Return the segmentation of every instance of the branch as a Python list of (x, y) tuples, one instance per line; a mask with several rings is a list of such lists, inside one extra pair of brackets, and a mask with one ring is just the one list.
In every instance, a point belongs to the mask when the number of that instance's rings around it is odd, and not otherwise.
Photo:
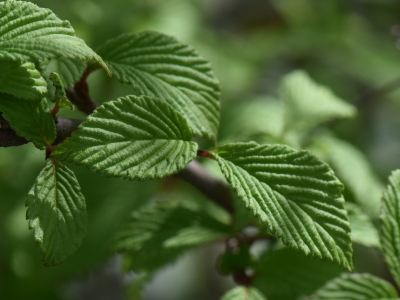
[(77, 108), (83, 112), (88, 115), (92, 113), (99, 105), (90, 97), (88, 85), (86, 81), (91, 72), (99, 68), (97, 67), (87, 68), (83, 74), (80, 80), (75, 84), (73, 88), (66, 89), (66, 94), (70, 101), (75, 104)]
[[(0, 116), (0, 147), (4, 147), (19, 146), (28, 143), (26, 139), (17, 135), (10, 127), (8, 123), (4, 118)], [(56, 132), (57, 136), (56, 140), (53, 144), (55, 145), (60, 143), (72, 134), (73, 131), (76, 130), (80, 123), (82, 123), (82, 120), (72, 119), (60, 117), (56, 116)]]
[(200, 163), (194, 160), (186, 166), (186, 168), (175, 175), (191, 184), (206, 196), (218, 205), (223, 208), (227, 211), (232, 214), (234, 211), (233, 204), (233, 200), (231, 196), (231, 191), (229, 187), (222, 181), (213, 177)]
[(400, 88), (400, 77), (391, 81), (380, 87), (375, 88), (371, 89), (364, 93), (357, 99), (355, 103), (358, 108), (361, 108), (368, 105), (372, 101), (380, 98), (387, 94), (388, 94), (397, 89)]

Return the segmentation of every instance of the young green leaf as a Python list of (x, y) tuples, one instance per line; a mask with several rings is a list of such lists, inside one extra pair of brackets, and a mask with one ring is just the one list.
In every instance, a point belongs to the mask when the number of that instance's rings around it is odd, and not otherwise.
[(73, 29), (68, 21), (62, 21), (53, 13), (48, 9), (41, 8), (30, 2), (12, 0), (0, 2), (0, 60), (4, 58), (23, 61), (30, 60), (36, 61), (44, 59), (60, 57), (72, 58), (82, 60), (90, 60), (95, 59), (109, 72), (108, 68), (100, 57), (93, 50), (88, 47), (82, 39), (76, 37)]
[(255, 266), (255, 271), (256, 275), (252, 284), (259, 289), (269, 299), (289, 300), (298, 299), (302, 299), (306, 296), (311, 294), (328, 281), (338, 276), (343, 272), (342, 268), (329, 262), (317, 260), (305, 256), (301, 253), (298, 253), (291, 249), (286, 248), (275, 250), (267, 250), (262, 256), (259, 261)]
[(51, 81), (52, 82), (55, 88), (54, 99), (56, 103), (56, 105), (60, 108), (69, 108), (73, 110), (74, 106), (73, 105), (67, 97), (65, 91), (64, 86), (60, 77), (57, 73), (53, 72), (49, 75), (50, 82)]
[(380, 249), (379, 234), (372, 221), (369, 216), (364, 213), (359, 206), (353, 203), (347, 202), (346, 201), (345, 206), (351, 226), (351, 238), (353, 242), (368, 247), (372, 247)]
[(316, 258), (330, 260), (348, 269), (352, 269), (352, 248), (350, 236), (350, 227), (344, 207), (344, 201), (341, 194), (343, 187), (327, 164), (320, 161), (308, 151), (299, 151), (283, 145), (262, 145), (253, 142), (247, 143), (230, 144), (217, 148), (213, 154), (227, 180), (249, 209), (264, 222), (268, 224), (269, 230), (283, 240), (283, 244)]
[(60, 57), (61, 58), (47, 60), (41, 63), (40, 65), (42, 72), (46, 78), (49, 78), (50, 73), (57, 73), (60, 77), (65, 88), (69, 88), (73, 86), (80, 79), (84, 72), (86, 68), (86, 61), (71, 59)]
[(6, 94), (0, 94), (0, 111), (2, 112), (2, 116), (9, 122), (11, 128), (20, 136), (25, 138), (32, 143), (39, 149), (43, 150), (53, 143), (56, 137), (56, 129), (53, 117), (49, 111), (47, 101), (43, 98), (38, 101), (32, 101), (22, 100)]
[(253, 287), (237, 286), (237, 287), (227, 292), (221, 299), (222, 300), (266, 300), (268, 299), (264, 297), (260, 291)]
[(35, 69), (35, 65), (33, 63), (29, 62), (22, 63), (18, 61), (2, 60), (0, 62), (0, 93), (5, 93), (10, 94), (16, 97), (28, 100), (35, 100), (42, 98), (47, 92), (47, 84), (43, 77), (41, 77), (39, 71)]
[(400, 285), (400, 170), (395, 170), (389, 178), (389, 184), (383, 195), (382, 202), (382, 206), (380, 218), (380, 239), (385, 260), (387, 263), (392, 274), (398, 285)]
[(178, 41), (174, 38), (157, 32), (145, 32), (137, 34), (124, 34), (105, 43), (98, 51), (112, 71), (114, 76), (121, 82), (133, 85), (138, 92), (145, 95), (154, 96), (166, 101), (186, 119), (194, 134), (216, 140), (219, 123), (219, 84), (213, 73), (209, 62), (204, 59), (191, 47)]
[(339, 277), (332, 280), (314, 294), (312, 298), (314, 300), (376, 300), (399, 299), (395, 288), (389, 283), (377, 277), (367, 274), (344, 274)]
[(280, 88), (280, 97), (284, 100), (285, 106), (285, 126), (286, 130), (305, 131), (323, 122), (336, 118), (345, 118), (354, 116), (356, 112), (355, 108), (341, 99), (337, 97), (327, 88), (319, 85), (312, 81), (308, 74), (303, 71), (294, 71), (285, 77), (282, 81)]
[(29, 228), (34, 230), (34, 235), (35, 239), (39, 244), (43, 257), (44, 264), (48, 266), (53, 266), (61, 263), (74, 253), (80, 246), (86, 234), (87, 222), (87, 217), (85, 200), (80, 190), (79, 184), (73, 172), (59, 162), (50, 160), (39, 175), (26, 200), (27, 211), (26, 216), (29, 221)]
[(53, 151), (52, 156), (58, 159), (86, 165), (97, 172), (110, 176), (126, 178), (132, 180), (159, 179), (173, 174), (183, 169), (197, 154), (197, 144), (191, 141), (192, 136), (189, 128), (184, 118), (163, 101), (155, 98), (145, 97), (127, 96), (105, 103), (96, 110), (67, 140)]
[(151, 271), (175, 260), (178, 256), (191, 247), (211, 242), (229, 235), (229, 227), (194, 203), (190, 202), (173, 201), (173, 202), (162, 203), (155, 205), (146, 206), (133, 213), (131, 219), (124, 229), (120, 231), (116, 237), (116, 250), (128, 253), (126, 254), (131, 257), (130, 268), (136, 271)]

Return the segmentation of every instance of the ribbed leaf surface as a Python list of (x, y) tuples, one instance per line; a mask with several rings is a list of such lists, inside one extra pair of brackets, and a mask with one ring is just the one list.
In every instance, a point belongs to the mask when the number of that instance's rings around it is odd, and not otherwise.
[(313, 257), (332, 261), (348, 269), (352, 269), (352, 249), (350, 237), (350, 227), (345, 210), (343, 206), (342, 185), (328, 165), (320, 161), (308, 151), (298, 151), (283, 145), (260, 145), (253, 142), (249, 143), (229, 144), (216, 149), (214, 155), (223, 173), (230, 184), (249, 209), (264, 222), (266, 222), (270, 230), (282, 240), (284, 244)]
[(79, 184), (73, 172), (63, 165), (55, 161), (48, 161), (46, 166), (39, 175), (34, 185), (30, 191), (26, 203), (28, 207), (26, 216), (29, 221), (29, 228), (34, 230), (34, 235), (35, 239), (39, 244), (43, 257), (44, 264), (50, 266), (56, 265), (61, 263), (74, 253), (80, 246), (86, 234), (87, 222), (87, 217), (85, 199), (80, 190)]
[(387, 263), (392, 274), (398, 285), (400, 285), (400, 170), (395, 170), (389, 178), (389, 184), (383, 195), (380, 219), (380, 239), (385, 260)]
[(190, 130), (184, 118), (164, 102), (156, 98), (128, 96), (102, 104), (70, 137), (52, 153), (53, 157), (62, 160), (67, 160), (79, 164), (85, 164), (92, 169), (102, 174), (134, 180), (161, 178), (174, 174), (181, 170), (196, 156), (197, 144), (190, 141), (192, 137)]
[(10, 94), (16, 97), (29, 100), (42, 98), (47, 92), (47, 85), (45, 80), (35, 68), (34, 64), (30, 62), (22, 63), (18, 61), (0, 60), (0, 92)]
[(351, 226), (351, 238), (353, 242), (368, 247), (372, 247), (380, 249), (379, 235), (378, 231), (375, 227), (370, 217), (363, 212), (359, 206), (353, 203), (347, 202), (346, 201), (345, 206)]
[(137, 34), (125, 34), (109, 41), (98, 50), (117, 79), (124, 83), (133, 85), (138, 92), (146, 95), (155, 96), (168, 102), (175, 109), (184, 116), (195, 134), (215, 140), (219, 124), (219, 84), (213, 73), (209, 62), (204, 59), (191, 47), (178, 41), (174, 38), (157, 32), (145, 32)]
[(284, 100), (285, 106), (285, 124), (286, 130), (291, 130), (300, 131), (309, 129), (323, 122), (336, 118), (342, 118), (354, 116), (356, 112), (355, 108), (341, 99), (337, 97), (327, 88), (319, 85), (312, 81), (308, 74), (303, 71), (294, 71), (288, 75), (282, 80), (280, 88), (280, 97)]
[(47, 102), (44, 98), (37, 101), (32, 101), (22, 100), (6, 94), (0, 94), (0, 110), (3, 114), (2, 115), (9, 123), (10, 127), (20, 136), (25, 138), (33, 143), (38, 148), (43, 150), (53, 143), (56, 137), (56, 129), (53, 117), (49, 111)]
[(395, 288), (389, 283), (377, 277), (367, 274), (343, 274), (343, 275), (327, 283), (325, 286), (318, 290), (312, 298), (314, 300), (376, 300), (395, 299), (399, 299)]
[(51, 59), (41, 63), (41, 67), (43, 74), (47, 79), (52, 71), (60, 75), (62, 81), (65, 88), (70, 88), (80, 79), (86, 68), (86, 61), (79, 60), (73, 59), (69, 59), (61, 57), (56, 59)]
[(24, 60), (39, 60), (49, 58), (63, 57), (84, 60), (88, 60), (95, 59), (104, 67), (108, 70), (101, 58), (91, 49), (85, 43), (82, 39), (76, 37), (73, 29), (68, 21), (62, 21), (53, 13), (48, 9), (40, 8), (33, 3), (22, 1), (5, 1), (0, 3), (0, 59)]
[(60, 76), (59, 77), (58, 73), (53, 72), (49, 74), (49, 79), (52, 83), (54, 87), (54, 101), (56, 102), (56, 106), (60, 108), (69, 108), (73, 110), (74, 108), (73, 104), (71, 102), (67, 97), (63, 83)]
[(260, 291), (253, 287), (237, 286), (237, 287), (227, 292), (221, 299), (222, 300), (268, 300), (261, 293)]
[(253, 284), (256, 287), (270, 300), (286, 300), (301, 299), (313, 293), (328, 281), (338, 276), (343, 272), (342, 268), (327, 261), (316, 260), (288, 248), (285, 248), (277, 250), (271, 251), (266, 251), (255, 266), (255, 271), (257, 275), (254, 279)]
[(116, 238), (116, 249), (122, 252), (126, 252), (131, 258), (130, 268), (136, 271), (141, 270), (151, 271), (175, 260), (178, 256), (191, 247), (214, 241), (221, 238), (229, 235), (229, 227), (194, 203), (175, 201), (144, 207), (133, 213), (131, 219), (124, 229), (119, 232)]

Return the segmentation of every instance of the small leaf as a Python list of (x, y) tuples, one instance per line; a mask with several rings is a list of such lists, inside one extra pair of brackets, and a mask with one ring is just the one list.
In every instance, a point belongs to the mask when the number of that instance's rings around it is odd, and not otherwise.
[(61, 58), (46, 60), (48, 61), (41, 62), (40, 67), (41, 65), (42, 72), (46, 78), (49, 78), (51, 72), (57, 73), (60, 77), (65, 88), (69, 88), (73, 86), (80, 79), (86, 68), (86, 61), (71, 59), (60, 57)]
[(29, 221), (29, 228), (34, 230), (34, 235), (35, 239), (39, 244), (43, 257), (44, 264), (48, 266), (53, 266), (61, 263), (74, 253), (80, 246), (86, 234), (87, 222), (87, 217), (85, 200), (80, 190), (79, 184), (73, 172), (63, 165), (55, 161), (48, 161), (46, 166), (39, 175), (34, 185), (30, 191), (26, 203), (28, 207), (26, 216)]
[(60, 20), (51, 10), (41, 8), (32, 3), (23, 1), (4, 1), (0, 3), (0, 60), (4, 58), (23, 61), (30, 60), (36, 61), (45, 59), (61, 57), (60, 56), (82, 60), (90, 60), (95, 59), (109, 72), (108, 68), (100, 57), (91, 49), (87, 46), (83, 40), (75, 36), (75, 33), (69, 22)]
[(6, 94), (0, 94), (0, 110), (3, 114), (2, 115), (9, 123), (11, 128), (20, 136), (25, 138), (30, 141), (39, 149), (43, 150), (53, 143), (56, 137), (56, 129), (53, 117), (49, 111), (47, 102), (44, 98), (38, 101), (32, 101), (22, 100)]
[(385, 260), (397, 284), (400, 285), (400, 170), (395, 170), (389, 178), (389, 184), (383, 195), (380, 219), (380, 239)]
[(55, 88), (54, 101), (55, 99), (56, 105), (60, 108), (69, 108), (73, 110), (74, 106), (73, 105), (67, 97), (65, 91), (64, 86), (60, 77), (57, 73), (53, 72), (49, 74), (49, 78), (53, 84)]
[(222, 300), (266, 300), (268, 299), (264, 297), (260, 291), (253, 287), (237, 286), (237, 287), (227, 292), (221, 299)]
[(0, 62), (0, 93), (5, 93), (10, 94), (16, 97), (28, 100), (35, 100), (42, 98), (47, 92), (47, 85), (45, 80), (35, 68), (34, 64), (30, 62), (22, 63), (18, 61), (2, 60)]
[(267, 224), (271, 232), (283, 240), (283, 244), (316, 258), (330, 260), (348, 269), (352, 269), (352, 248), (350, 236), (350, 227), (345, 210), (343, 206), (344, 202), (342, 195), (343, 186), (328, 165), (320, 161), (308, 151), (299, 151), (283, 145), (259, 145), (252, 142), (246, 143), (230, 144), (217, 148), (213, 154), (227, 180), (246, 205), (259, 219)]
[(325, 286), (318, 290), (312, 298), (314, 300), (376, 300), (395, 299), (399, 299), (395, 288), (389, 283), (377, 277), (367, 274), (344, 274), (328, 282)]
[(285, 106), (285, 126), (286, 130), (305, 131), (324, 122), (337, 118), (346, 118), (354, 116), (356, 112), (355, 108), (341, 99), (337, 97), (328, 89), (313, 82), (306, 72), (302, 71), (295, 71), (284, 77), (280, 86), (280, 97), (284, 100)]
[(191, 47), (178, 41), (174, 38), (157, 32), (144, 32), (137, 34), (125, 34), (108, 41), (98, 51), (107, 63), (116, 78), (123, 83), (130, 84), (141, 94), (157, 97), (167, 102), (186, 119), (194, 134), (216, 140), (219, 123), (219, 84), (212, 71), (210, 63), (204, 59)]
[(344, 271), (338, 266), (326, 261), (315, 260), (302, 254), (285, 247), (286, 248), (275, 250), (268, 250), (261, 256), (260, 260), (255, 266), (256, 275), (253, 281), (253, 285), (259, 289), (269, 299), (289, 300), (298, 299), (302, 299), (306, 296), (314, 292), (329, 280), (334, 278)]
[(128, 257), (131, 257), (130, 268), (136, 271), (152, 271), (174, 260), (185, 251), (192, 247), (213, 241), (229, 235), (229, 227), (194, 203), (188, 202), (174, 201), (155, 205), (146, 206), (133, 213), (131, 219), (125, 228), (119, 232), (116, 238), (116, 249), (123, 252), (127, 252)]
[(379, 235), (378, 232), (369, 216), (364, 213), (359, 206), (353, 203), (347, 202), (346, 201), (345, 206), (351, 226), (351, 238), (353, 242), (368, 247), (372, 247), (380, 249)]
[(173, 174), (183, 169), (197, 154), (197, 144), (190, 141), (192, 136), (186, 121), (167, 104), (159, 99), (147, 97), (128, 96), (102, 104), (67, 140), (53, 151), (52, 156), (58, 159), (86, 165), (97, 172), (110, 176), (126, 178), (132, 180), (159, 179)]

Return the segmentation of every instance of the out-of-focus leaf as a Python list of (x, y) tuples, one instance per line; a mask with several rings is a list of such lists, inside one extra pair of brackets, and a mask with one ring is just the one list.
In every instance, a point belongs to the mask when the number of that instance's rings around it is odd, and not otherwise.
[(314, 300), (376, 300), (399, 299), (395, 288), (388, 282), (379, 278), (369, 274), (344, 274), (339, 277), (332, 280), (316, 292), (312, 298)]
[(199, 245), (213, 241), (229, 235), (230, 231), (228, 225), (221, 222), (194, 203), (183, 202), (179, 201), (170, 202), (147, 206), (133, 213), (131, 219), (122, 231), (118, 233), (116, 237), (116, 249), (126, 253), (130, 261), (129, 268), (138, 271), (151, 271), (175, 260), (180, 254), (194, 246)]
[(294, 71), (285, 77), (282, 81), (280, 88), (280, 98), (284, 101), (285, 109), (285, 131), (298, 131), (300, 132), (308, 130), (324, 122), (337, 118), (346, 118), (354, 116), (356, 112), (355, 108), (341, 99), (337, 97), (327, 88), (319, 85), (312, 81), (308, 74), (303, 71)]
[(239, 286), (229, 291), (225, 294), (223, 296), (220, 300), (267, 300), (258, 289), (252, 287)]
[(264, 253), (259, 262), (255, 266), (255, 271), (257, 275), (254, 279), (254, 285), (258, 288), (266, 295), (269, 300), (284, 300), (301, 299), (302, 296), (306, 296), (311, 294), (318, 288), (326, 282), (344, 272), (341, 268), (328, 262), (313, 259), (287, 248), (281, 249)]
[(350, 202), (346, 202), (345, 207), (347, 212), (351, 227), (351, 238), (353, 242), (368, 247), (372, 247), (380, 249), (379, 235), (378, 231), (373, 224), (369, 216), (364, 213), (359, 206), (355, 204)]
[(369, 215), (373, 218), (377, 218), (379, 211), (381, 194), (384, 188), (379, 179), (372, 169), (370, 164), (364, 154), (352, 145), (346, 142), (327, 135), (318, 138), (313, 144), (310, 149), (318, 154), (331, 165), (337, 175), (354, 197), (358, 205)]

